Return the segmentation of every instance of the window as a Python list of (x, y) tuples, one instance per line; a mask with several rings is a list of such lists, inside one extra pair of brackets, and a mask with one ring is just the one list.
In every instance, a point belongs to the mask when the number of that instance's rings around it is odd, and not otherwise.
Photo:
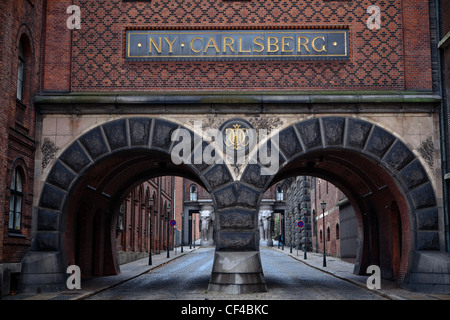
[(330, 241), (330, 227), (327, 227), (327, 241)]
[(283, 201), (283, 190), (280, 185), (277, 185), (276, 190), (276, 200), (279, 201)]
[(321, 244), (323, 240), (323, 236), (321, 228), (319, 232), (319, 238)]
[(197, 201), (197, 189), (196, 185), (191, 185), (190, 190), (190, 201)]
[(20, 102), (21, 101), (23, 100), (24, 90), (24, 84), (25, 64), (25, 58), (23, 45), (23, 41), (20, 41), (19, 48), (18, 62), (17, 79), (17, 98)]
[(339, 224), (336, 224), (336, 239), (339, 239), (340, 237), (340, 233), (338, 232), (340, 232), (339, 228)]
[(16, 167), (11, 183), (11, 195), (10, 199), (9, 222), (9, 230), (15, 232), (20, 232), (21, 228), (22, 207), (23, 199), (23, 177), (20, 169)]

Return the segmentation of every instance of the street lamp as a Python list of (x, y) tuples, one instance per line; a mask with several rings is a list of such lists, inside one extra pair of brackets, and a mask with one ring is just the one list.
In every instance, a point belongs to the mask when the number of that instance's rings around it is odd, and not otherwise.
[(184, 212), (182, 212), (181, 214), (182, 222), (181, 220), (182, 224), (181, 239), (181, 253), (183, 253), (184, 237)]
[(323, 231), (322, 235), (323, 239), (323, 267), (326, 267), (326, 246), (325, 241), (326, 243), (325, 234), (325, 214), (326, 202), (322, 201), (321, 203), (321, 207), (323, 212)]
[(152, 265), (152, 216), (153, 204), (154, 200), (153, 197), (151, 197), (148, 203), (150, 212), (149, 215), (149, 254), (149, 259), (148, 264), (151, 265)]
[(170, 240), (169, 234), (170, 228), (169, 230), (170, 220), (170, 204), (168, 204), (167, 209), (167, 258), (171, 257), (170, 256), (169, 252), (170, 248), (169, 243), (169, 238)]
[(188, 219), (189, 219), (189, 223), (188, 227), (189, 227), (188, 233), (189, 237), (189, 246), (191, 250), (192, 248), (192, 216), (193, 215), (189, 214)]
[(196, 240), (196, 220), (194, 217), (193, 221), (194, 229), (194, 238), (193, 242), (194, 240), (193, 246), (195, 250)]

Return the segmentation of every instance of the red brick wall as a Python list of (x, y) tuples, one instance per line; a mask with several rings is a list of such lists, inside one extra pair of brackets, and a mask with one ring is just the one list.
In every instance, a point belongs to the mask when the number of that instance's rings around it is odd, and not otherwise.
[[(375, 2), (381, 8), (381, 30), (369, 30), (366, 24), (370, 14), (365, 11), (374, 1), (363, 0), (355, 1), (238, 1), (206, 0), (191, 2), (172, 0), (145, 2), (131, 2), (103, 0), (99, 1), (75, 0), (73, 4), (81, 6), (81, 30), (73, 30), (73, 49), (72, 66), (68, 64), (67, 57), (51, 51), (56, 42), (64, 48), (68, 46), (68, 31), (61, 30), (62, 18), (47, 19), (47, 33), (46, 68), (56, 68), (63, 76), (60, 85), (50, 70), (45, 72), (46, 90), (57, 90), (67, 87), (67, 75), (70, 69), (72, 90), (76, 92), (91, 91), (180, 90), (217, 90), (300, 89), (353, 90), (365, 89), (374, 90), (399, 90), (412, 89), (431, 90), (431, 65), (430, 61), (427, 0), (408, 1), (386, 0)], [(129, 62), (124, 60), (124, 33), (127, 28), (151, 28), (155, 27), (174, 28), (288, 28), (348, 27), (350, 36), (350, 59), (346, 61), (280, 61), (264, 62), (260, 61), (218, 62)], [(49, 13), (60, 14), (67, 6), (67, 1), (49, 1)]]
[(67, 7), (72, 5), (73, 0), (47, 0), (45, 28), (45, 55), (43, 61), (44, 72), (43, 83), (43, 91), (70, 91), (70, 74), (71, 52), (71, 35), (72, 31), (68, 28), (66, 22), (70, 15), (67, 12)]
[[(35, 132), (35, 111), (33, 103), (33, 99), (39, 90), (41, 46), (42, 1), (24, 1), (3, 0), (0, 4), (0, 16), (2, 20), (0, 28), (0, 109), (0, 161), (0, 223), (0, 262), (19, 262), (28, 250), (31, 240), (31, 222), (34, 172)], [(13, 236), (8, 229), (11, 174), (18, 165), (24, 170), (24, 193), (21, 223), (22, 229), (20, 234)], [(25, 62), (24, 91), (22, 103), (16, 101), (18, 57), (18, 49), (21, 37), (24, 39)]]

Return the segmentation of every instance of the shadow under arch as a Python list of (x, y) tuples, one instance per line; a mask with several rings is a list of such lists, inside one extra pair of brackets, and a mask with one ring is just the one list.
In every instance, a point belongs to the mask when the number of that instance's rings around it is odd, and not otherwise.
[[(245, 184), (252, 185), (262, 192), (283, 179), (298, 175), (308, 175), (324, 178), (339, 187), (347, 196), (353, 205), (358, 219), (358, 233), (362, 242), (359, 247), (355, 274), (366, 274), (367, 265), (376, 264), (380, 266), (385, 277), (394, 278), (404, 287), (414, 287), (412, 274), (419, 272), (417, 265), (418, 257), (424, 253), (431, 254), (440, 251), (439, 233), (438, 206), (433, 186), (422, 163), (400, 138), (376, 124), (361, 119), (339, 116), (325, 116), (304, 120), (293, 124), (279, 131), (279, 142), (271, 145), (272, 152), (279, 152), (280, 168), (274, 176), (263, 176), (258, 174), (263, 166), (259, 163), (247, 165), (241, 179)], [(401, 220), (401, 232), (392, 233), (391, 207), (393, 203)], [(393, 249), (394, 242), (400, 240), (402, 249)], [(393, 240), (393, 234), (401, 238)], [(262, 200), (259, 196), (258, 203)]]
[[(176, 123), (157, 118), (143, 117), (130, 117), (110, 121), (92, 128), (70, 144), (54, 162), (43, 184), (37, 211), (37, 227), (30, 251), (22, 261), (22, 269), (19, 285), (20, 292), (53, 291), (65, 288), (66, 270), (67, 266), (81, 261), (84, 276), (117, 274), (119, 270), (114, 253), (113, 231), (120, 200), (133, 186), (153, 177), (165, 175), (172, 175), (185, 177), (197, 182), (209, 192), (213, 192), (222, 184), (232, 182), (232, 177), (226, 166), (219, 164), (194, 164), (194, 160), (187, 164), (173, 164), (171, 152), (173, 147), (172, 134), (178, 128), (185, 128), (191, 136), (192, 150), (204, 148), (208, 145), (199, 139), (194, 139), (195, 134), (190, 130)], [(84, 237), (87, 244), (96, 242), (101, 244), (98, 248), (87, 248), (82, 252), (77, 252), (77, 237)], [(74, 228), (77, 224), (88, 228)], [(83, 211), (88, 213), (80, 215)], [(196, 146), (194, 141), (199, 141)]]

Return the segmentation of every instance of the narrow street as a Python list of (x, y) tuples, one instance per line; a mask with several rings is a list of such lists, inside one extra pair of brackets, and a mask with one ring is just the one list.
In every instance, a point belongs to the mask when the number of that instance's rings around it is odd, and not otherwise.
[(248, 300), (252, 299), (265, 300), (377, 300), (385, 299), (376, 293), (364, 289), (307, 265), (290, 257), (286, 254), (273, 249), (261, 248), (261, 256), (264, 274), (268, 289), (267, 293), (261, 293), (238, 295), (227, 295), (207, 291), (213, 260), (214, 248), (201, 248), (169, 263), (115, 287), (91, 296), (88, 300), (220, 300)]

